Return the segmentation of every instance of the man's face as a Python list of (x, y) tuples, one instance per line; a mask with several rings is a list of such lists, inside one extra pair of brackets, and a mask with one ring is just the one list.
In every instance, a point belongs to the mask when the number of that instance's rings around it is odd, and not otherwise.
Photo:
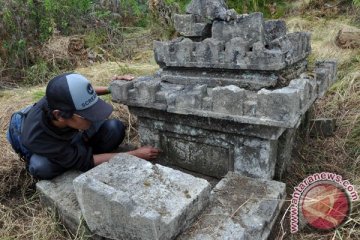
[(91, 121), (88, 120), (84, 118), (79, 115), (75, 114), (74, 113), (72, 117), (68, 119), (64, 119), (64, 121), (68, 127), (69, 127), (80, 130), (85, 130), (89, 129), (91, 125)]

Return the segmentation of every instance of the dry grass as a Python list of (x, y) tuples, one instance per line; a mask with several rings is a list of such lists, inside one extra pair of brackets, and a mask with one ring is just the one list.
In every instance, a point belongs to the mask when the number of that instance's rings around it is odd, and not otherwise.
[(37, 198), (34, 194), (33, 197), (28, 197), (23, 199), (18, 197), (13, 198), (9, 198), (1, 203), (0, 204), (0, 239), (52, 239), (56, 240), (67, 239), (71, 235), (61, 228), (61, 225), (57, 222), (53, 216), (46, 212), (46, 209), (42, 209)]
[[(78, 68), (74, 71), (84, 75), (91, 81), (94, 86), (106, 86), (110, 83), (113, 76), (116, 75), (122, 75), (129, 74), (135, 76), (133, 77), (139, 76), (150, 75), (156, 72), (160, 68), (152, 61), (146, 61), (145, 63), (137, 61), (135, 62), (110, 62), (95, 64), (92, 66), (84, 68)], [(145, 51), (140, 60), (149, 59), (147, 58), (153, 59), (152, 55)]]
[(355, 187), (360, 191), (360, 106), (360, 49), (346, 50), (338, 48), (334, 43), (336, 35), (340, 29), (353, 29), (348, 20), (303, 19), (295, 17), (287, 20), (290, 31), (308, 31), (312, 33), (312, 44), (313, 52), (310, 58), (310, 68), (313, 68), (314, 60), (335, 59), (338, 61), (338, 81), (333, 85), (328, 93), (315, 104), (315, 117), (321, 117), (336, 118), (338, 128), (334, 136), (326, 139), (314, 138), (304, 142), (301, 148), (297, 149), (293, 157), (293, 163), (288, 169), (288, 173), (284, 180), (287, 185), (288, 200), (283, 211), (283, 229), (279, 228), (277, 232), (277, 239), (360, 239), (360, 202), (354, 202), (352, 214), (344, 225), (336, 230), (328, 233), (320, 233), (309, 229), (305, 229), (296, 234), (290, 234), (289, 215), (285, 210), (289, 205), (290, 198), (293, 191), (293, 187), (297, 186), (303, 179), (311, 174), (324, 171), (337, 173), (350, 180)]
[(24, 164), (13, 151), (10, 145), (6, 140), (5, 135), (11, 115), (11, 113), (28, 105), (34, 101), (34, 93), (40, 90), (38, 88), (30, 89), (21, 88), (10, 91), (1, 92), (0, 102), (1, 100), (0, 110), (1, 114), (0, 119), (1, 142), (0, 149), (1, 154), (0, 177), (0, 239), (67, 239), (64, 234), (54, 230), (59, 228), (59, 224), (43, 209), (39, 205), (38, 199), (34, 193), (34, 180), (26, 172)]

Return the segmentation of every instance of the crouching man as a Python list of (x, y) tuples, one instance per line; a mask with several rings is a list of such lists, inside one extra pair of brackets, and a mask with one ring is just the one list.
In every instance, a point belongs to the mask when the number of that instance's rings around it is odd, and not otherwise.
[[(125, 137), (125, 127), (121, 121), (108, 118), (113, 110), (112, 106), (100, 99), (98, 95), (109, 93), (108, 89), (103, 87), (94, 88), (84, 76), (74, 73), (67, 73), (58, 76), (49, 81), (46, 90), (46, 96), (32, 106), (13, 114), (8, 130), (7, 137), (14, 149), (27, 163), (27, 168), (31, 175), (39, 179), (51, 179), (70, 169), (86, 171), (108, 160), (117, 153), (111, 153), (116, 150)], [(147, 146), (127, 153), (147, 160), (156, 159), (161, 150)]]

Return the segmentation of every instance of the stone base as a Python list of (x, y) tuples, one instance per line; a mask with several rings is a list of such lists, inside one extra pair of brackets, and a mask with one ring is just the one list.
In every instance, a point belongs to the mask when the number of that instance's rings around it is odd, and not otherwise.
[(198, 239), (214, 240), (221, 239), (235, 240), (251, 239), (262, 240), (267, 239), (274, 223), (280, 211), (282, 205), (285, 199), (285, 184), (280, 182), (263, 180), (257, 180), (249, 178), (233, 173), (229, 173), (213, 190), (211, 194), (211, 202), (209, 206), (198, 218), (194, 225), (181, 235), (177, 240)]
[(321, 118), (317, 119), (312, 119), (310, 123), (310, 136), (313, 137), (328, 137), (333, 136), (336, 129), (336, 119), (332, 118)]
[(91, 231), (101, 236), (113, 239), (172, 239), (176, 236), (185, 228), (190, 225), (195, 218), (208, 204), (211, 187), (206, 180), (200, 179), (173, 169), (159, 165), (154, 165), (146, 161), (127, 154), (119, 154), (107, 163), (102, 164), (78, 177), (74, 181), (75, 191), (84, 217)]
[[(290, 157), (293, 138), (290, 133), (288, 137), (284, 128), (274, 128), (258, 125), (249, 125), (208, 118), (203, 118), (189, 115), (185, 117), (180, 115), (142, 108), (138, 108), (130, 107), (130, 110), (139, 118), (139, 132), (141, 139), (143, 145), (150, 145), (158, 147), (164, 152), (159, 159), (159, 163), (167, 165), (173, 165), (209, 176), (220, 178), (226, 175), (228, 171), (233, 171), (248, 176), (259, 178), (271, 179), (276, 175), (280, 174), (286, 166), (287, 161)], [(275, 168), (277, 163), (280, 168)]]

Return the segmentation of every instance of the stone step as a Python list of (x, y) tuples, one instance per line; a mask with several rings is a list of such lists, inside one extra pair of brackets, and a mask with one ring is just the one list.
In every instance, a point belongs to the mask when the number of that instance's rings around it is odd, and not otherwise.
[(285, 198), (285, 184), (280, 182), (256, 179), (246, 177), (230, 172), (215, 186), (211, 193), (211, 201), (209, 205), (190, 228), (176, 239), (179, 240), (201, 240), (213, 240), (218, 239), (239, 240), (252, 239), (260, 240), (267, 239), (279, 213)]

